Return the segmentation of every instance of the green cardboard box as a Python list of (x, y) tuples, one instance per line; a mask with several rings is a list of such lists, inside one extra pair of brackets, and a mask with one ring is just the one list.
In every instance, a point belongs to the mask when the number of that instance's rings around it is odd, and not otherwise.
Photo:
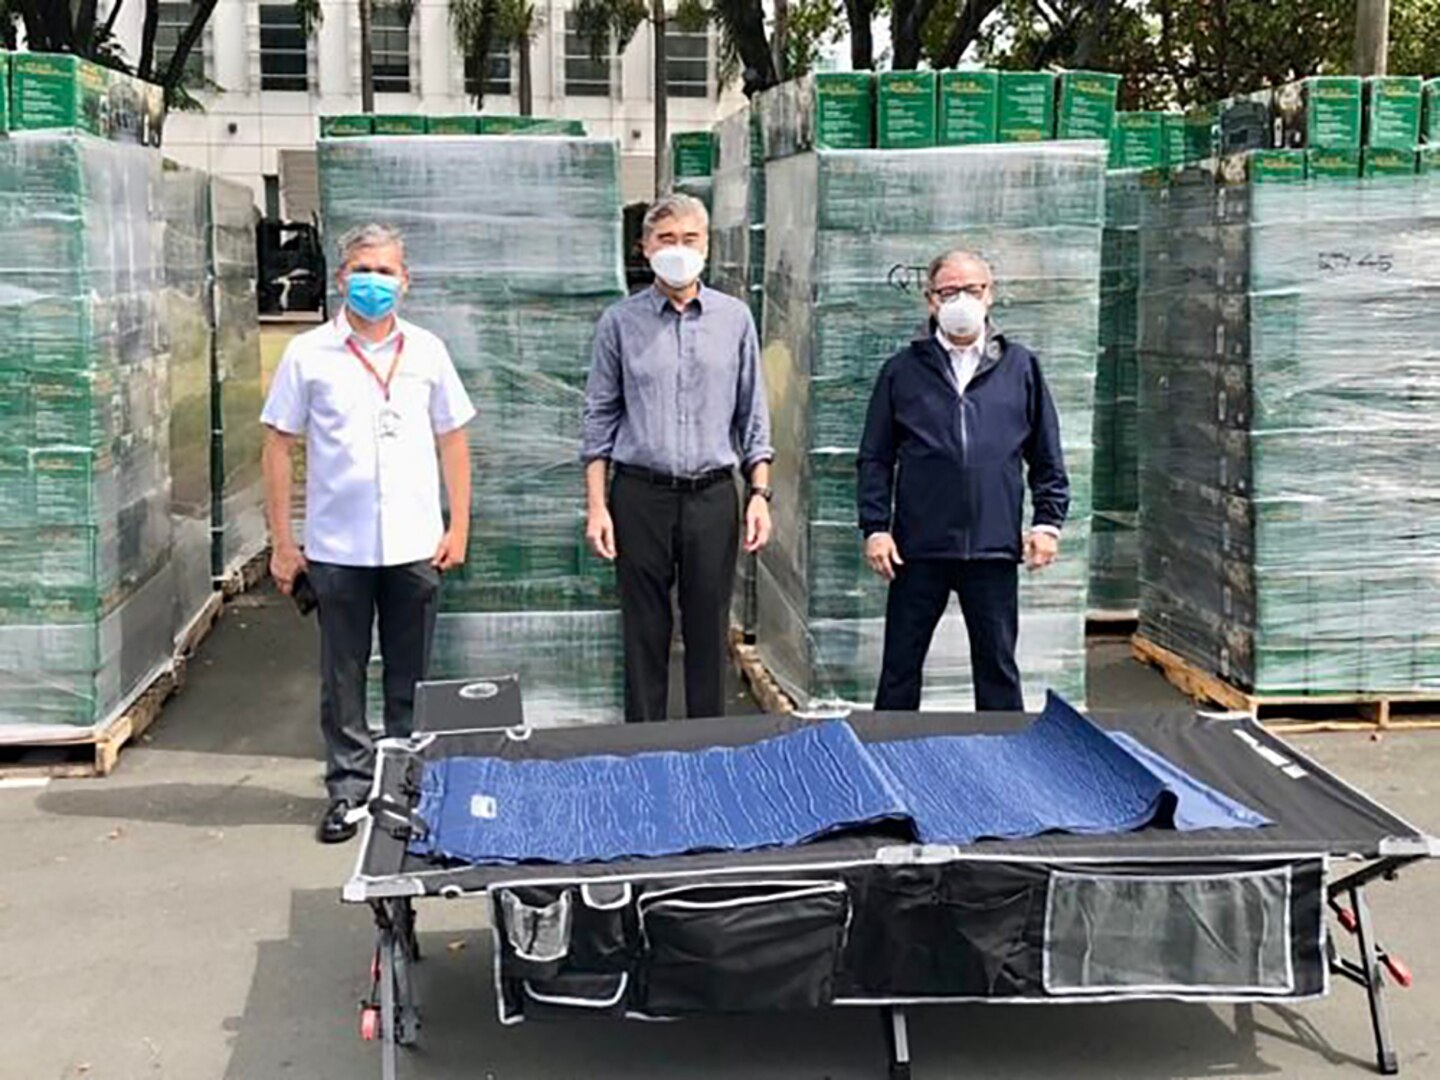
[(1423, 141), (1429, 144), (1440, 144), (1440, 77), (1429, 79), (1424, 85), (1422, 131)]
[(715, 146), (713, 133), (709, 131), (674, 132), (670, 138), (673, 176), (677, 179), (712, 176), (714, 168)]
[(1336, 148), (1334, 149), (1311, 149), (1306, 152), (1306, 165), (1308, 178), (1316, 180), (1337, 179), (1357, 179), (1361, 172), (1361, 151), (1357, 148)]
[(1059, 101), (1057, 121), (1057, 139), (1097, 139), (1108, 140), (1113, 129), (1120, 76), (1115, 74), (1085, 71), (1066, 71), (1059, 76)]
[(477, 133), (483, 135), (538, 135), (583, 137), (586, 133), (582, 121), (542, 117), (496, 114), (477, 116)]
[(998, 134), (1000, 141), (1009, 142), (1039, 141), (1053, 138), (1055, 131), (1055, 77), (1047, 73), (1005, 71), (1000, 73), (998, 108)]
[(8, 105), (10, 76), (9, 53), (0, 49), (0, 132), (9, 131), (9, 110)]
[(818, 73), (814, 77), (815, 147), (823, 149), (866, 149), (875, 146), (875, 78), (870, 72)]
[(428, 134), (445, 135), (478, 135), (478, 117), (474, 115), (448, 115), (427, 117), (427, 130)]
[(915, 149), (935, 146), (937, 141), (937, 93), (936, 76), (933, 71), (891, 71), (878, 74), (876, 82), (877, 110), (877, 147), (885, 149)]
[(1166, 167), (1177, 168), (1187, 163), (1189, 159), (1188, 153), (1187, 126), (1184, 114), (1167, 112), (1162, 115), (1162, 122), (1165, 163)]
[(1214, 155), (1214, 147), (1216, 116), (1215, 110), (1206, 108), (1193, 110), (1185, 114), (1186, 152), (1186, 161), (1195, 162), (1207, 160)]
[(348, 115), (340, 115), (320, 116), (320, 136), (329, 138), (366, 136), (374, 134), (373, 116), (364, 114), (352, 114)]
[(102, 138), (109, 138), (108, 82), (105, 69), (73, 55), (59, 54), (15, 53), (10, 58), (11, 130), (77, 129)]
[(1303, 182), (1306, 178), (1306, 156), (1304, 151), (1271, 149), (1251, 151), (1239, 157), (1245, 161), (1248, 179), (1254, 183), (1292, 183)]
[(1164, 114), (1157, 111), (1118, 112), (1112, 138), (1111, 168), (1159, 169), (1165, 165)]
[(1366, 147), (1412, 150), (1419, 141), (1423, 84), (1421, 77), (1372, 76), (1365, 80), (1366, 101), (1365, 142)]
[(1414, 149), (1403, 149), (1384, 147), (1367, 147), (1362, 153), (1362, 176), (1369, 178), (1414, 175), (1417, 171), (1417, 156)]
[(1272, 104), (1277, 144), (1283, 148), (1332, 149), (1359, 148), (1362, 140), (1363, 80), (1352, 76), (1314, 76), (1281, 87), (1275, 91)]
[(411, 114), (383, 114), (373, 116), (373, 134), (378, 135), (422, 135), (426, 133), (427, 127), (426, 116)]
[(998, 137), (998, 111), (999, 73), (992, 71), (946, 71), (939, 74), (937, 113), (937, 143), (944, 146), (996, 142)]

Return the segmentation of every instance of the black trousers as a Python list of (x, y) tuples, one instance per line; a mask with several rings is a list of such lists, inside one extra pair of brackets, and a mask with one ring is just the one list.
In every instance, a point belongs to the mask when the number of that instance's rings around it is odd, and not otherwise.
[(367, 672), (377, 614), (383, 670), (385, 735), (401, 737), (411, 734), (416, 683), (425, 677), (429, 662), (439, 598), (439, 572), (427, 561), (384, 567), (358, 567), (310, 562), (307, 571), (316, 593), (321, 634), (321, 724), (327, 750), (326, 785), (331, 798), (360, 803), (368, 797), (374, 770), (374, 747), (366, 721)]
[(900, 566), (888, 592), (882, 672), (875, 705), (876, 710), (916, 710), (920, 707), (924, 664), (936, 628), (953, 592), (958, 595), (969, 638), (976, 709), (982, 711), (1023, 711), (1024, 705), (1015, 653), (1018, 631), (1018, 564), (1004, 560), (980, 560), (914, 559)]
[(729, 615), (739, 540), (738, 493), (733, 479), (723, 479), (697, 491), (678, 491), (654, 484), (644, 478), (617, 473), (610, 489), (610, 505), (617, 549), (617, 582), (622, 617), (626, 721), (666, 720), (669, 691), (670, 649), (673, 631), (672, 587), (677, 583), (683, 641), (686, 714), (691, 718), (723, 715)]

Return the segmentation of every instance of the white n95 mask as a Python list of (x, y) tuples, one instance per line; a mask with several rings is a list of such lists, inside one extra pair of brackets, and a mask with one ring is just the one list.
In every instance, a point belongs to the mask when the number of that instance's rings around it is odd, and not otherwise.
[(650, 266), (658, 278), (671, 287), (679, 289), (687, 287), (698, 279), (705, 264), (705, 257), (698, 251), (685, 245), (671, 245), (658, 250), (649, 258)]
[(960, 295), (942, 304), (938, 312), (937, 319), (940, 327), (945, 334), (954, 339), (967, 339), (974, 338), (983, 331), (987, 310), (986, 305), (980, 300), (963, 291)]

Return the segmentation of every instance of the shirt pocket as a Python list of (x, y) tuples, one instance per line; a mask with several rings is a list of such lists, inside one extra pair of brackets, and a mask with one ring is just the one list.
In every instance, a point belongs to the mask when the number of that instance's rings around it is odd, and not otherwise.
[(421, 434), (430, 435), (433, 429), (431, 414), (432, 397), (436, 390), (435, 379), (419, 372), (407, 372), (398, 371), (390, 386), (390, 406), (400, 414), (403, 434), (408, 437), (416, 437)]

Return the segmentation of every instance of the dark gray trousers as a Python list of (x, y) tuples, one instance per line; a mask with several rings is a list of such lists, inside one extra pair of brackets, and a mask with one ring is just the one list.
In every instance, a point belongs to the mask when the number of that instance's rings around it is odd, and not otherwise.
[(358, 567), (309, 562), (308, 575), (316, 592), (321, 633), (321, 724), (327, 750), (326, 785), (331, 799), (360, 803), (368, 797), (374, 770), (374, 747), (366, 721), (366, 682), (377, 614), (382, 662), (385, 735), (401, 737), (411, 734), (416, 683), (425, 677), (429, 662), (438, 605), (440, 573), (427, 561), (384, 567)]
[(625, 717), (627, 721), (663, 721), (667, 716), (673, 615), (671, 589), (677, 584), (684, 652), (686, 715), (691, 718), (723, 716), (729, 618), (739, 541), (740, 521), (736, 483), (728, 478), (697, 491), (674, 491), (630, 475), (616, 474), (609, 496), (617, 549), (617, 584), (622, 617), (625, 687)]

